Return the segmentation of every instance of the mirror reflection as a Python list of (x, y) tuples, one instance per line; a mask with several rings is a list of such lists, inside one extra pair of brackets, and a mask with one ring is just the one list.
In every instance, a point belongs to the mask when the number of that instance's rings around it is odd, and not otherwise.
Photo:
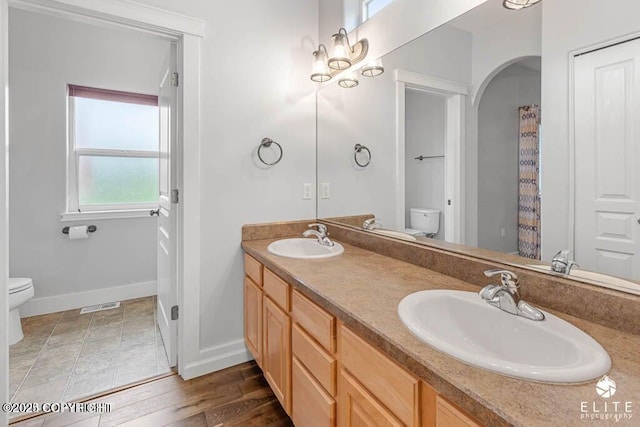
[[(557, 55), (545, 64), (543, 53), (542, 15), (544, 3), (516, 12), (504, 9), (501, 0), (490, 1), (382, 57), (385, 73), (372, 79), (361, 79), (360, 85), (349, 90), (330, 83), (318, 90), (318, 216), (391, 237), (440, 246), (583, 280), (640, 294), (640, 243), (636, 237), (640, 224), (640, 184), (633, 174), (640, 169), (640, 151), (633, 149), (634, 140), (623, 131), (636, 126), (631, 116), (637, 102), (630, 78), (640, 47), (637, 40), (611, 46), (612, 37), (585, 35), (589, 42), (576, 46), (583, 50), (561, 56), (551, 48), (545, 50)], [(553, 59), (573, 74), (560, 77), (573, 102), (567, 126), (577, 130), (567, 144), (545, 138), (547, 120), (556, 135), (557, 119), (558, 105), (550, 103), (541, 83), (553, 80), (545, 73)], [(630, 33), (621, 25), (620, 36)], [(610, 280), (607, 275), (625, 279)]]

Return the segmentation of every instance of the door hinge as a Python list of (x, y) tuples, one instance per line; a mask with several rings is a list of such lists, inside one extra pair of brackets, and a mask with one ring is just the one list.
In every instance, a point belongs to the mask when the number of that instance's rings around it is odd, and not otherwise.
[(179, 73), (177, 72), (173, 72), (171, 75), (171, 85), (174, 87), (178, 87), (179, 85)]
[(179, 309), (178, 305), (175, 305), (171, 307), (171, 320), (177, 320), (179, 316)]
[(175, 204), (177, 204), (179, 201), (179, 190), (177, 189), (173, 189), (171, 192), (171, 202)]

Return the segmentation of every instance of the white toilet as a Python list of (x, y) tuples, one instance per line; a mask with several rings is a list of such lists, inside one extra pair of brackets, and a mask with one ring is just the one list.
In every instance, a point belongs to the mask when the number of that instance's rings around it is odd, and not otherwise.
[(410, 208), (410, 228), (405, 228), (404, 232), (415, 237), (423, 236), (432, 237), (438, 233), (439, 227), (440, 211), (435, 209), (421, 208)]
[(8, 286), (9, 290), (9, 345), (13, 345), (22, 340), (24, 336), (23, 334), (19, 311), (19, 307), (25, 303), (34, 296), (34, 292), (33, 283), (31, 278), (9, 278)]

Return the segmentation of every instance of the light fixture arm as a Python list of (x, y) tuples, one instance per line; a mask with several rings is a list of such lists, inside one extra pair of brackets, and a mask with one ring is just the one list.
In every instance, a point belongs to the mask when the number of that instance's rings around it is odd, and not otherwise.
[(317, 51), (320, 52), (324, 52), (324, 53), (328, 58), (328, 52), (326, 46), (323, 44), (319, 44)]

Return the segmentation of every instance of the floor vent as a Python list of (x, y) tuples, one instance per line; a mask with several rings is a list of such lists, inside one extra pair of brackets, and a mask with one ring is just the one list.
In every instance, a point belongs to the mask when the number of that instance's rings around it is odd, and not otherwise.
[(120, 302), (112, 302), (110, 303), (100, 304), (86, 307), (81, 310), (79, 314), (85, 314), (112, 309), (119, 308), (120, 304)]

